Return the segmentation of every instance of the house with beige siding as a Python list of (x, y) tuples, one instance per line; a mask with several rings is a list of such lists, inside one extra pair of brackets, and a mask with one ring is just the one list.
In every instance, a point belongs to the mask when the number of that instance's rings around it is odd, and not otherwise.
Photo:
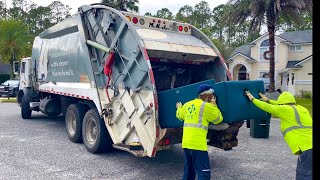
[[(282, 91), (288, 91), (295, 95), (300, 95), (301, 91), (312, 91), (312, 62), (313, 58), (312, 53), (312, 29), (303, 31), (285, 32), (275, 36), (275, 71), (276, 89), (280, 89)], [(269, 46), (268, 33), (264, 34), (250, 43), (236, 48), (226, 62), (232, 75), (233, 80), (249, 80), (263, 79), (268, 80), (269, 66)]]

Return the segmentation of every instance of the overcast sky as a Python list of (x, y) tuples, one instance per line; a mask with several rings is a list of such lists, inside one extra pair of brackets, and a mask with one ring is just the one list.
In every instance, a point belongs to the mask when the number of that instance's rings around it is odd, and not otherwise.
[[(139, 0), (139, 7), (140, 9), (139, 13), (143, 15), (147, 12), (152, 12), (150, 13), (155, 14), (157, 10), (161, 9), (162, 8), (168, 8), (174, 14), (176, 14), (181, 7), (185, 5), (191, 5), (193, 8), (195, 4), (196, 4), (200, 2), (202, 0)], [(63, 4), (68, 5), (72, 8), (71, 13), (72, 14), (76, 13), (79, 6), (86, 4), (97, 3), (101, 1), (102, 0), (60, 0)], [(205, 0), (209, 3), (211, 10), (218, 5), (226, 3), (229, 0)], [(30, 0), (33, 2), (37, 4), (38, 5), (47, 6), (54, 0)], [(6, 1), (8, 7), (12, 5), (11, 4), (12, 0), (0, 0), (2, 1)]]

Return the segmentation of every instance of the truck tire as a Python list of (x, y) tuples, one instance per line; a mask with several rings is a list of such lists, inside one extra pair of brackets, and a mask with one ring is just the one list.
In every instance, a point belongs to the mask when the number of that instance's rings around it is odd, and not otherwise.
[(88, 151), (95, 154), (97, 153), (108, 152), (113, 150), (112, 145), (113, 143), (111, 138), (106, 128), (104, 121), (102, 120), (98, 114), (97, 110), (93, 109), (91, 109), (85, 114), (82, 127), (83, 141)]
[(85, 105), (81, 104), (71, 104), (67, 109), (65, 117), (65, 121), (66, 129), (68, 137), (72, 142), (77, 143), (81, 143), (82, 141), (82, 126), (83, 118), (85, 114), (87, 109)]
[(29, 119), (31, 118), (32, 110), (30, 108), (29, 102), (27, 102), (23, 101), (21, 104), (21, 117), (24, 119)]

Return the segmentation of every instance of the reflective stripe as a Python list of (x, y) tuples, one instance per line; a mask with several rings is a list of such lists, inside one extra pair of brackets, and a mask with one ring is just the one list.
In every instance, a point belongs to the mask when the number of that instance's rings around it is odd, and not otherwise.
[(292, 126), (284, 130), (282, 134), (283, 134), (283, 137), (287, 132), (297, 129), (305, 129), (312, 128), (312, 126)]
[(307, 129), (311, 128), (312, 130), (312, 126), (303, 126), (300, 120), (300, 118), (299, 114), (297, 110), (293, 105), (288, 105), (290, 106), (294, 109), (295, 117), (296, 121), (299, 126), (292, 126), (286, 129), (282, 132), (283, 136), (285, 136), (285, 134), (293, 130), (300, 129)]
[(212, 171), (209, 169), (205, 169), (201, 170), (207, 172), (208, 171)]
[(296, 108), (292, 105), (290, 105), (294, 110), (296, 120), (299, 125), (299, 126), (303, 126), (301, 123), (299, 113), (298, 113)]
[(202, 125), (203, 113), (206, 102), (203, 102), (201, 105), (200, 111), (198, 124), (201, 125)]
[(193, 127), (200, 128), (206, 130), (208, 130), (208, 127), (202, 125), (189, 123), (185, 123), (184, 126), (185, 127)]
[(206, 102), (203, 102), (201, 105), (199, 116), (198, 124), (190, 123), (184, 123), (184, 127), (194, 127), (203, 129), (207, 131), (208, 129), (208, 127), (207, 126), (203, 126), (202, 123), (203, 117), (203, 113)]
[(220, 114), (218, 114), (218, 116), (215, 120), (214, 119), (212, 123), (214, 123), (220, 120), (221, 116), (220, 118)]

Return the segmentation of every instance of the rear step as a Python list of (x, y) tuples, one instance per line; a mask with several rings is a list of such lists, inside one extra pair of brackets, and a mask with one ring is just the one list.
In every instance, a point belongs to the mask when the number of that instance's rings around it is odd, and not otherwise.
[(143, 149), (141, 150), (130, 150), (130, 146), (125, 144), (113, 144), (113, 148), (115, 148), (121, 150), (126, 151), (138, 157), (142, 157), (146, 156), (146, 155)]

